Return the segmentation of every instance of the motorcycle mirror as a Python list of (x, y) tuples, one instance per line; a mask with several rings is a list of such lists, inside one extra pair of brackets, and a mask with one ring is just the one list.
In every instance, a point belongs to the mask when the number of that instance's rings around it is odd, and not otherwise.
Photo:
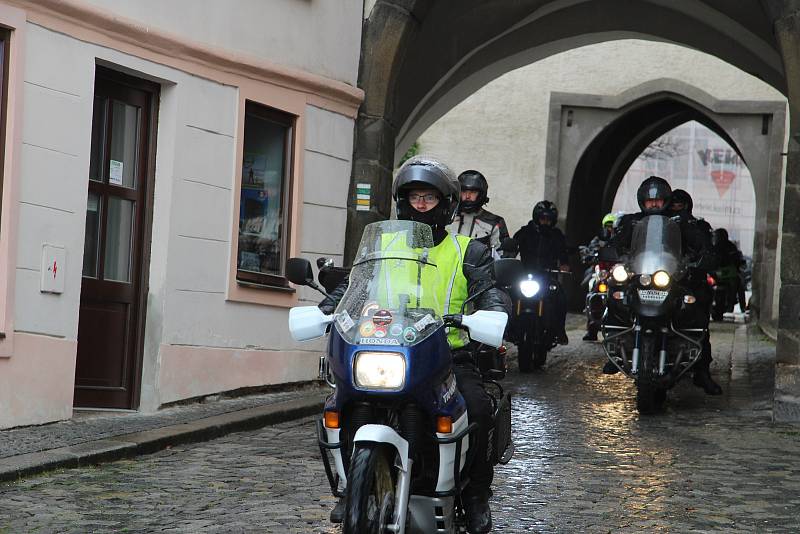
[(313, 272), (311, 264), (306, 258), (289, 258), (286, 267), (286, 277), (291, 282), (298, 285), (312, 285), (313, 279)]
[(511, 258), (494, 259), (493, 266), (494, 277), (498, 286), (505, 287), (513, 285), (523, 274), (523, 267), (520, 260)]
[(316, 306), (303, 306), (290, 308), (289, 319), (289, 329), (292, 336), (295, 341), (305, 341), (317, 338), (322, 336), (326, 333), (327, 327), (333, 320), (333, 315), (326, 315)]
[(508, 319), (508, 315), (504, 312), (480, 310), (468, 315), (462, 316), (461, 324), (466, 327), (472, 340), (497, 348), (502, 345), (503, 337)]

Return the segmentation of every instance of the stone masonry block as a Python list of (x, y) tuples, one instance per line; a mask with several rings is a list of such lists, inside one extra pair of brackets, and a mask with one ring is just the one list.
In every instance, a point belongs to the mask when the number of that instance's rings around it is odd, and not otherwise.
[(792, 184), (787, 184), (785, 188), (783, 228), (783, 232), (788, 233), (792, 233), (800, 235), (800, 185)]
[(394, 158), (396, 130), (388, 121), (383, 118), (374, 118), (363, 115), (360, 115), (357, 122), (358, 130), (358, 136), (354, 154), (354, 159), (365, 159), (376, 160), (386, 167), (391, 167)]
[(791, 364), (800, 364), (800, 340), (797, 335), (797, 331), (790, 331), (778, 328), (778, 337), (776, 347), (776, 359), (778, 363)]
[(784, 233), (782, 237), (780, 276), (782, 284), (800, 284), (800, 235), (793, 233)]

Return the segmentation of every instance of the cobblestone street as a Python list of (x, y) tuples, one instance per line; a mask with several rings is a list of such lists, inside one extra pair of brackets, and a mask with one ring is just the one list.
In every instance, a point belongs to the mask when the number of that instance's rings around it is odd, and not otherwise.
[[(510, 374), (507, 384), (514, 392), (514, 426), (517, 451), (511, 463), (496, 470), (493, 512), (497, 532), (797, 532), (800, 527), (800, 469), (794, 460), (800, 452), (800, 428), (770, 423), (773, 349), (754, 330), (728, 323), (713, 326), (714, 374), (725, 390), (723, 397), (707, 397), (687, 380), (671, 392), (665, 414), (640, 419), (634, 408), (634, 387), (625, 376), (601, 376), (602, 347), (580, 341), (580, 330), (570, 330), (571, 345), (554, 350), (545, 372), (529, 375)], [(302, 420), (230, 436), (205, 443), (174, 448), (136, 459), (91, 468), (64, 470), (0, 486), (0, 532), (232, 532), (321, 533), (338, 532), (326, 519), (333, 504), (318, 457), (312, 421)]]

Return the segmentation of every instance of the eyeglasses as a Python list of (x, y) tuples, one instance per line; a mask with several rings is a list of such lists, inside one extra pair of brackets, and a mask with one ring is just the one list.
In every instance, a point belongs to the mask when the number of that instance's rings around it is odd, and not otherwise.
[(408, 197), (409, 202), (416, 203), (422, 201), (426, 203), (432, 203), (440, 198), (437, 195), (430, 193), (428, 194), (409, 194)]

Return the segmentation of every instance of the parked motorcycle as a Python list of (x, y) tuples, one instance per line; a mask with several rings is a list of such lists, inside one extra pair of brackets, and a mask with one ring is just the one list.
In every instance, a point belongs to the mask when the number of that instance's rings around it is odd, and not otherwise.
[(738, 294), (739, 284), (742, 283), (738, 269), (734, 266), (728, 265), (720, 268), (714, 272), (712, 289), (713, 293), (713, 300), (711, 308), (711, 318), (715, 321), (721, 321), (725, 312), (733, 312), (734, 308), (738, 301)]
[[(457, 388), (447, 336), (448, 328), (465, 329), (473, 340), (492, 347), (500, 347), (507, 319), (506, 313), (489, 311), (440, 316), (435, 292), (428, 290), (438, 282), (438, 267), (429, 261), (428, 252), (434, 245), (430, 227), (410, 221), (383, 221), (366, 226), (352, 270), (348, 288), (333, 315), (326, 315), (315, 306), (296, 307), (290, 311), (289, 326), (295, 340), (307, 340), (324, 335), (330, 325), (327, 353), (322, 358), (321, 373), (335, 391), (326, 400), (323, 417), (318, 421), (318, 439), (324, 467), (333, 495), (347, 498), (343, 529), (344, 534), (393, 533), (464, 533), (466, 524), (460, 494), (469, 481), (467, 475), (472, 458), (468, 451), (478, 424), (470, 422), (464, 399)], [(494, 462), (506, 463), (514, 452), (511, 440), (510, 396), (495, 383), (495, 427), (490, 441)], [(293, 258), (288, 261), (287, 275), (292, 282), (321, 289), (314, 281), (310, 264), (305, 259)]]
[(703, 320), (696, 317), (706, 314), (707, 310), (695, 309), (697, 298), (678, 283), (687, 273), (687, 266), (681, 256), (681, 232), (677, 223), (664, 216), (653, 215), (642, 218), (634, 228), (628, 260), (614, 266), (611, 273), (609, 306), (602, 325), (603, 347), (610, 361), (635, 382), (637, 387), (637, 409), (641, 414), (651, 413), (659, 408), (666, 398), (667, 392), (693, 367), (700, 357), (703, 339), (708, 333)]

